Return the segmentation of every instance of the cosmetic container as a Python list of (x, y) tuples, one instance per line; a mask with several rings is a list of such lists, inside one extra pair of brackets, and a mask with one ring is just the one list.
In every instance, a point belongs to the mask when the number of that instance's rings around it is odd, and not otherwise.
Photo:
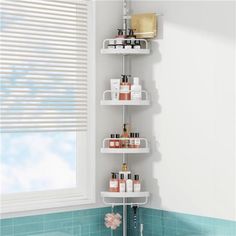
[(141, 44), (139, 40), (135, 40), (133, 47), (135, 49), (141, 49)]
[(119, 192), (126, 192), (126, 180), (124, 178), (124, 174), (120, 174), (119, 185)]
[(116, 37), (116, 45), (122, 45), (123, 47), (124, 43), (124, 40), (123, 39), (127, 37), (124, 35), (124, 30), (122, 29), (118, 29), (118, 35)]
[(135, 133), (134, 136), (135, 134), (134, 143), (134, 148), (140, 148), (140, 146), (141, 142), (139, 137), (139, 133)]
[(127, 131), (127, 124), (124, 124), (123, 127), (123, 132), (121, 136), (121, 138), (127, 138), (125, 140), (121, 140), (121, 147), (124, 148), (128, 148), (129, 146), (129, 138), (128, 140), (129, 136), (129, 135)]
[(140, 84), (139, 86), (139, 79), (138, 77), (134, 77), (133, 80), (133, 85), (131, 87), (131, 100), (141, 100), (142, 98), (142, 88)]
[(134, 148), (134, 143), (135, 145), (134, 141), (135, 143), (134, 134), (135, 133), (130, 133), (129, 146), (129, 148)]
[(131, 178), (131, 174), (128, 174), (128, 179), (126, 181), (126, 192), (133, 192), (133, 180)]
[(131, 88), (131, 84), (130, 84), (128, 79), (128, 75), (122, 75), (122, 81), (121, 79), (120, 89), (119, 100), (130, 100), (131, 98), (131, 91), (130, 93)]
[(109, 191), (112, 192), (119, 192), (119, 182), (117, 178), (116, 173), (110, 173), (112, 174), (111, 178), (109, 182)]
[(114, 102), (114, 100), (119, 100), (120, 84), (120, 80), (119, 78), (117, 79), (110, 79), (110, 84), (111, 94), (111, 98)]
[(133, 184), (134, 192), (140, 192), (141, 190), (141, 183), (139, 179), (139, 175), (134, 175), (134, 179)]
[(115, 136), (116, 135), (112, 134), (110, 136), (111, 139), (109, 141), (109, 148), (115, 148), (115, 143), (116, 139), (115, 141)]
[(115, 147), (116, 148), (120, 148), (121, 146), (120, 134), (116, 134)]

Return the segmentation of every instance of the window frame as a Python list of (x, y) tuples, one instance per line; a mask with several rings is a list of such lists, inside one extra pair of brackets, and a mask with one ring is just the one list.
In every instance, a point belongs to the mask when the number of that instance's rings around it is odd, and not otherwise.
[(96, 94), (95, 73), (96, 68), (95, 61), (96, 50), (95, 33), (95, 5), (92, 0), (88, 0), (88, 78), (88, 125), (86, 139), (86, 148), (84, 148), (84, 153), (83, 158), (79, 158), (77, 150), (79, 149), (80, 144), (77, 138), (76, 153), (76, 178), (81, 180), (82, 186), (74, 188), (61, 189), (57, 190), (51, 190), (19, 193), (3, 194), (0, 195), (1, 208), (0, 209), (1, 218), (6, 218), (39, 214), (43, 213), (63, 211), (82, 207), (82, 205), (95, 203), (96, 200), (95, 195), (95, 155), (96, 133), (95, 129), (96, 113), (96, 102), (95, 98)]

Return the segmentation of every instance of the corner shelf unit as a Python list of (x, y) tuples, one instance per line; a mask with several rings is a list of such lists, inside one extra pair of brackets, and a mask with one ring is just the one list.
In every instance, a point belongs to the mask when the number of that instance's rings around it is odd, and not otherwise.
[[(103, 47), (101, 50), (101, 54), (110, 54), (127, 55), (145, 55), (150, 54), (150, 50), (149, 45), (147, 41), (148, 40), (142, 39), (138, 39), (141, 43), (141, 45), (142, 45), (140, 49), (136, 49), (120, 48), (108, 48), (109, 40), (116, 40), (114, 39), (105, 39), (103, 42)], [(121, 39), (124, 41), (135, 41), (136, 39)]]
[(142, 90), (142, 99), (140, 100), (113, 100), (111, 99), (111, 95), (112, 91), (110, 90), (105, 90), (103, 93), (103, 97), (101, 101), (101, 105), (108, 105), (121, 106), (119, 105), (128, 106), (145, 106), (150, 105), (150, 102), (149, 95), (146, 90)]
[[(101, 192), (101, 195), (103, 199), (104, 204), (109, 205), (113, 206), (111, 207), (122, 205), (128, 205), (132, 207), (138, 205), (138, 206), (147, 204), (150, 193), (148, 192), (108, 192)], [(107, 199), (114, 199), (121, 200), (123, 201), (117, 201), (115, 202), (114, 200), (111, 202), (107, 201)], [(128, 201), (124, 201), (127, 199), (128, 199)]]

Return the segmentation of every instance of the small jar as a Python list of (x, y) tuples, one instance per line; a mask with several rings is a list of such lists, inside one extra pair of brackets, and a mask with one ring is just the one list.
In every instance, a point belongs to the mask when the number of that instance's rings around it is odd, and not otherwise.
[(121, 145), (120, 134), (116, 134), (115, 147), (116, 148), (121, 148)]
[(115, 148), (115, 135), (113, 134), (111, 134), (109, 141), (109, 148)]
[(140, 148), (140, 146), (141, 142), (139, 137), (139, 133), (135, 133), (134, 136), (135, 137), (134, 140), (134, 148)]

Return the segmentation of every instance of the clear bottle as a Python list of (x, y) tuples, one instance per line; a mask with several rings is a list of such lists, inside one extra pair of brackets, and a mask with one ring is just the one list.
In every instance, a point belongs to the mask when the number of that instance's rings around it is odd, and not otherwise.
[(126, 182), (124, 178), (124, 174), (120, 174), (119, 185), (119, 192), (126, 192)]
[(139, 79), (138, 77), (134, 77), (133, 80), (133, 85), (131, 87), (131, 100), (141, 100), (142, 98), (142, 87), (139, 83)]
[(110, 136), (109, 143), (109, 148), (115, 148), (115, 140), (116, 142), (115, 138), (115, 134), (111, 134)]
[(131, 174), (128, 174), (128, 179), (126, 181), (126, 192), (133, 192), (133, 180), (131, 178)]
[(115, 147), (116, 148), (120, 148), (121, 146), (120, 134), (116, 134)]
[(137, 175), (134, 175), (133, 187), (134, 187), (134, 192), (140, 192), (141, 190), (141, 183), (139, 179), (139, 175), (135, 174)]
[(122, 78), (120, 86), (119, 100), (130, 100), (131, 98), (131, 85), (128, 78), (128, 75), (122, 75)]
[(119, 181), (118, 181), (116, 173), (110, 173), (112, 174), (111, 178), (109, 182), (109, 191), (112, 192), (119, 192)]
[(139, 133), (135, 133), (134, 144), (134, 148), (140, 148), (141, 142), (139, 137)]
[(123, 132), (121, 136), (121, 138), (125, 138), (125, 139), (121, 141), (122, 147), (123, 148), (128, 148), (129, 146), (129, 135), (127, 129), (127, 124), (124, 124), (123, 127)]

